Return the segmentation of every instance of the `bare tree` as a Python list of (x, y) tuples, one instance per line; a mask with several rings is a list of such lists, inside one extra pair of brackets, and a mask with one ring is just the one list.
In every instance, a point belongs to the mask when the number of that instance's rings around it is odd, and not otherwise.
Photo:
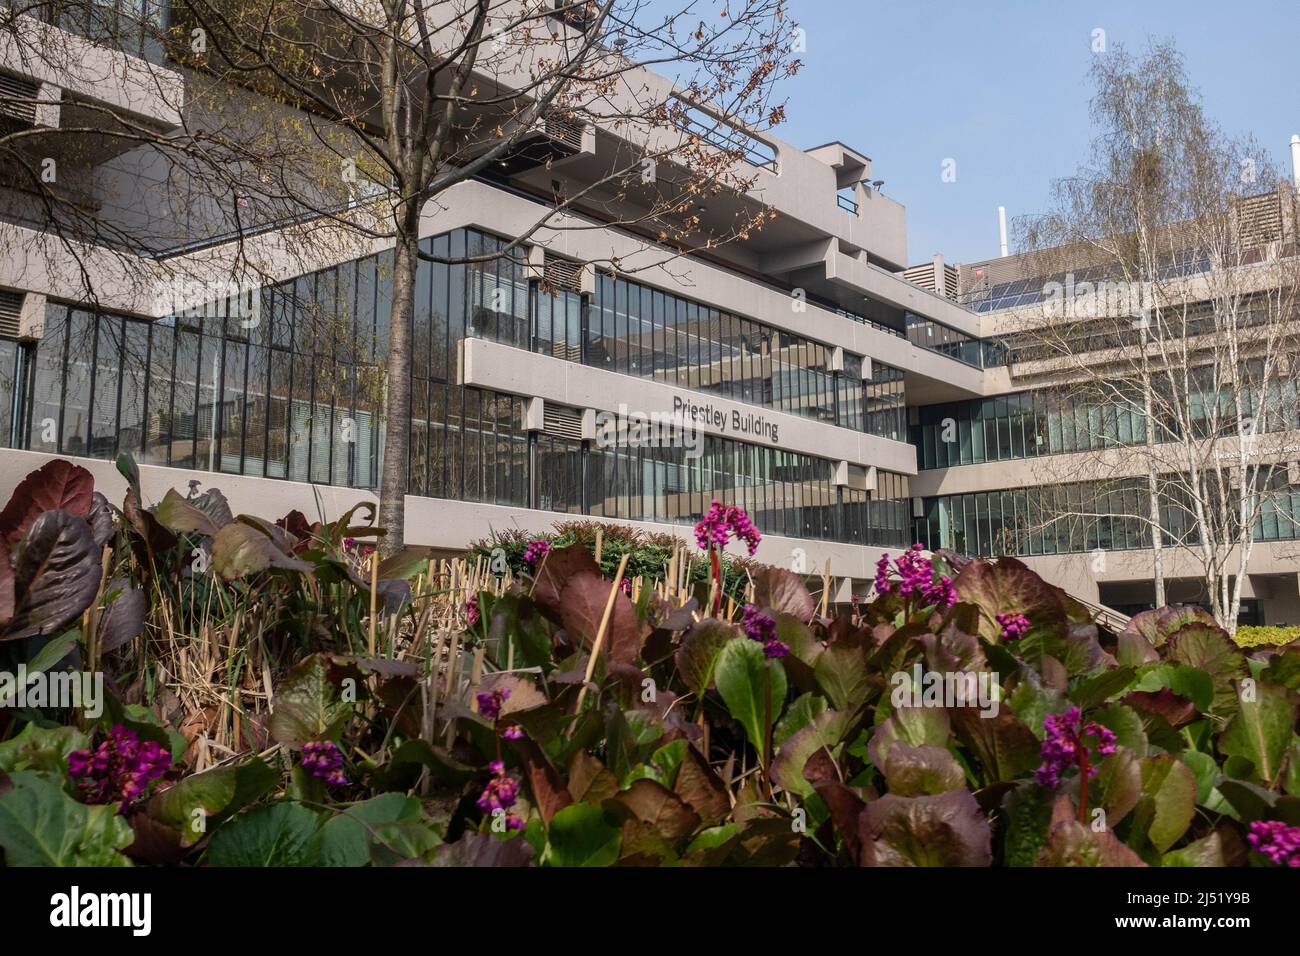
[(1295, 197), (1254, 143), (1231, 141), (1205, 116), (1176, 51), (1168, 44), (1154, 44), (1139, 58), (1117, 49), (1098, 58), (1093, 68), (1095, 137), (1090, 165), (1055, 185), (1053, 210), (1023, 226), (1036, 270), (1045, 280), (1042, 312), (1026, 318), (1016, 335), (1022, 355), (1063, 405), (1088, 408), (1086, 451), (1056, 462), (1054, 479), (1131, 484), (1134, 474), (1146, 480), (1139, 516), (1149, 532), (1157, 606), (1166, 602), (1166, 549), (1173, 547), (1194, 556), (1212, 613), (1226, 628), (1235, 629), (1257, 522), (1286, 472), (1286, 359), (1300, 336), (1296, 307), (1300, 268), (1294, 245), (1284, 241), (1284, 224), (1294, 223)]
[[(566, 229), (622, 227), (642, 234), (657, 264), (749, 234), (772, 214), (767, 205), (747, 195), (758, 175), (749, 132), (779, 121), (782, 109), (770, 100), (773, 83), (798, 66), (789, 57), (791, 30), (781, 0), (747, 0), (702, 6), (685, 0), (677, 7), (632, 0), (557, 3), (552, 0), (246, 0), (240, 3), (187, 0), (175, 4), (175, 51), (186, 66), (226, 87), (235, 85), (295, 111), (294, 126), (259, 130), (260, 145), (241, 140), (260, 181), (297, 203), (313, 223), (329, 223), (346, 234), (394, 245), (392, 318), (387, 341), (386, 428), (379, 500), (385, 554), (401, 548), (409, 449), (411, 339), (417, 265), (422, 260), (468, 264), (515, 253), (529, 239)], [(453, 186), (510, 164), (540, 133), (554, 141), (599, 137), (591, 171), (575, 189), (555, 191), (541, 216), (502, 248), (478, 257), (436, 258), (419, 247), (420, 216), (428, 205)], [(721, 193), (740, 198), (727, 218), (705, 222), (700, 210), (705, 198)], [(631, 267), (611, 255), (605, 264), (629, 272)]]

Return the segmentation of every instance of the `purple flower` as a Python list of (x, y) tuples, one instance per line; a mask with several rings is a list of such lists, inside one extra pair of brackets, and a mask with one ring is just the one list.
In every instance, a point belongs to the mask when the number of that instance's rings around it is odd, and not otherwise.
[(529, 542), (523, 555), (524, 561), (532, 567), (536, 567), (537, 563), (551, 550), (551, 543), (543, 539), (534, 539)]
[(754, 605), (744, 605), (741, 626), (748, 638), (763, 644), (765, 657), (778, 659), (786, 656), (789, 650), (788, 646), (776, 638), (776, 621), (770, 616), (763, 613)]
[(114, 725), (105, 738), (94, 750), (75, 750), (68, 755), (69, 776), (76, 784), (83, 801), (90, 804), (117, 804), (119, 813), (125, 812), (132, 803), (144, 795), (154, 781), (165, 775), (172, 765), (172, 756), (159, 744), (152, 741), (141, 742), (135, 732), (120, 725)]
[(881, 555), (876, 564), (875, 589), (878, 594), (896, 592), (905, 599), (918, 599), (923, 607), (933, 606), (945, 611), (956, 603), (956, 594), (952, 579), (947, 576), (936, 576), (931, 559), (927, 558), (922, 554), (923, 546), (918, 542), (892, 562), (887, 553)]
[(627, 596), (631, 597), (633, 593), (633, 584), (631, 579), (627, 577), (624, 577), (621, 582), (621, 588)]
[(703, 550), (709, 550), (712, 546), (722, 550), (734, 538), (745, 542), (750, 557), (755, 554), (761, 539), (761, 534), (748, 515), (744, 510), (734, 506), (725, 506), (714, 498), (708, 513), (695, 524), (694, 530), (698, 546)]
[(764, 651), (765, 657), (772, 659), (783, 659), (789, 652), (789, 647), (784, 643), (775, 639), (764, 642)]
[(776, 623), (773, 618), (763, 613), (756, 606), (746, 604), (743, 609), (741, 626), (748, 638), (761, 642), (765, 642), (774, 638), (776, 633)]
[(321, 779), (330, 787), (342, 787), (347, 785), (347, 778), (343, 771), (343, 756), (338, 746), (332, 741), (314, 741), (303, 744), (301, 765), (311, 776)]
[(502, 734), (503, 738), (510, 740), (516, 740), (523, 739), (525, 735), (523, 729), (515, 723), (503, 729)]
[(489, 765), (489, 770), (493, 775), (476, 801), (477, 806), (485, 813), (493, 814), (501, 810), (506, 813), (505, 824), (507, 829), (519, 830), (524, 828), (524, 820), (509, 811), (516, 805), (519, 791), (519, 781), (506, 774), (503, 760), (494, 760)]
[(476, 699), (480, 713), (488, 719), (495, 720), (499, 717), (503, 702), (510, 697), (510, 688), (501, 688), (488, 692), (480, 692), (476, 694)]
[(1251, 822), (1248, 840), (1251, 847), (1276, 865), (1300, 869), (1300, 826), (1290, 826), (1280, 821), (1257, 821)]
[(479, 600), (479, 595), (476, 593), (467, 600), (465, 606), (468, 624), (471, 627), (475, 626), (480, 620)]
[(997, 623), (1001, 628), (1001, 635), (1004, 640), (1019, 640), (1028, 630), (1030, 623), (1027, 617), (1020, 613), (998, 613), (995, 617)]
[[(1049, 789), (1058, 786), (1062, 775), (1072, 767), (1087, 767), (1087, 777), (1093, 777), (1097, 769), (1090, 758), (1095, 755), (1109, 755), (1116, 751), (1116, 736), (1111, 730), (1093, 721), (1081, 727), (1081, 709), (1076, 706), (1066, 711), (1047, 715), (1044, 721), (1045, 736), (1041, 748), (1042, 763), (1036, 771), (1036, 780)], [(1085, 739), (1090, 737), (1098, 741), (1091, 748)]]

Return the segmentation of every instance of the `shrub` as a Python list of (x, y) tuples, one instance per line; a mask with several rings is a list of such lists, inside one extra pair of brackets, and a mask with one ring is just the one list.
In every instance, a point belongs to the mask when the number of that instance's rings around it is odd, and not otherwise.
[(1283, 646), (1300, 640), (1300, 626), (1281, 627), (1277, 626), (1241, 626), (1236, 630), (1235, 639), (1241, 647), (1255, 647), (1263, 645)]
[[(142, 507), (132, 465), (121, 463), (131, 487), (120, 512), (96, 494), (87, 472), (57, 461), (34, 473), (0, 516), (0, 652), (31, 670), (105, 668), (122, 691), (96, 716), (37, 705), (0, 710), (0, 839), (7, 864), (406, 865), (1292, 866), (1300, 840), (1300, 738), (1296, 735), (1300, 647), (1263, 645), (1247, 653), (1198, 608), (1166, 608), (1137, 615), (1121, 634), (1098, 626), (1088, 609), (1012, 558), (967, 561), (915, 551), (879, 564), (876, 599), (826, 620), (800, 577), (779, 568), (754, 568), (751, 601), (732, 618), (703, 615), (697, 599), (671, 603), (644, 588), (634, 602), (593, 560), (588, 523), (561, 528), (545, 561), (505, 589), (476, 589), (477, 620), (461, 632), (464, 594), (434, 582), (417, 554), (380, 564), (384, 595), (370, 592), (355, 547), (383, 533), (368, 522), (234, 517), (215, 491)], [(214, 763), (196, 742), (225, 725), (228, 756)], [(651, 553), (663, 543), (611, 532), (608, 540)], [(61, 586), (47, 587), (42, 575), (57, 566)]]

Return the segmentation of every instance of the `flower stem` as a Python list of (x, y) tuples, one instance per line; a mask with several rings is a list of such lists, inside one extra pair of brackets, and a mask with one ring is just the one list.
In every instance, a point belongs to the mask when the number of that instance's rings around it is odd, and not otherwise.
[(716, 548), (710, 547), (709, 552), (712, 577), (714, 585), (714, 601), (712, 611), (712, 616), (717, 617), (720, 612), (722, 603), (722, 587), (720, 561)]
[(1087, 825), (1088, 797), (1088, 781), (1091, 770), (1091, 766), (1086, 747), (1080, 746), (1078, 753), (1078, 761), (1080, 773), (1079, 782), (1079, 806), (1078, 811), (1080, 824)]

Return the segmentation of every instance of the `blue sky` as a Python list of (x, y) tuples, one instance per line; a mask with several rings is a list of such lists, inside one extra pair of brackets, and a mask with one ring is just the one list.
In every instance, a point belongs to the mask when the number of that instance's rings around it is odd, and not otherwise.
[[(952, 263), (997, 256), (997, 205), (1006, 205), (1009, 218), (1045, 208), (1052, 179), (1072, 172), (1087, 154), (1089, 138), (1089, 66), (1093, 29), (1104, 29), (1108, 45), (1118, 42), (1137, 53), (1151, 36), (1172, 39), (1185, 57), (1187, 71), (1210, 116), (1231, 134), (1253, 134), (1281, 169), (1289, 170), (1289, 139), (1300, 130), (1300, 62), (1296, 42), (1300, 13), (1294, 0), (1256, 0), (1227, 4), (1202, 0), (1098, 0), (1069, 4), (1046, 0), (953, 0), (789, 0), (793, 16), (806, 31), (808, 48), (799, 74), (784, 84), (789, 116), (777, 135), (803, 149), (837, 139), (873, 158), (874, 177), (885, 180), (884, 192), (908, 207), (909, 263), (923, 262), (939, 251)], [(942, 182), (942, 163), (955, 159), (956, 182)]]

